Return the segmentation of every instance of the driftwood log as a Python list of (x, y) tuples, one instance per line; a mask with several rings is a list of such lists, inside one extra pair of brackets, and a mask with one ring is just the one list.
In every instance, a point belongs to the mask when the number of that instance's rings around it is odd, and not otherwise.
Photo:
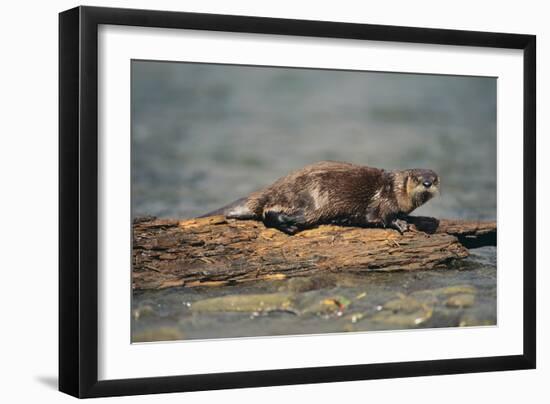
[(207, 286), (222, 285), (261, 279), (279, 279), (316, 273), (320, 271), (337, 271), (360, 272), (428, 269), (445, 267), (450, 261), (467, 257), (469, 248), (496, 244), (496, 222), (442, 220), (426, 217), (410, 217), (408, 221), (414, 224), (411, 231), (401, 234), (391, 229), (348, 227), (325, 225), (290, 236), (275, 229), (267, 228), (260, 222), (227, 220), (222, 215), (182, 221), (165, 219), (145, 218), (135, 219), (133, 226), (133, 260), (132, 283), (134, 289), (158, 289), (177, 286)]

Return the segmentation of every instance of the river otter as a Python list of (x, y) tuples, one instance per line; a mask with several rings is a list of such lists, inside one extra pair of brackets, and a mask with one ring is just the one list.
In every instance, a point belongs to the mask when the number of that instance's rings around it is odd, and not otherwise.
[(440, 179), (434, 171), (426, 169), (414, 169), (390, 171), (343, 162), (325, 161), (309, 165), (277, 180), (272, 185), (251, 194), (204, 216), (222, 214), (229, 218), (253, 220), (260, 220), (268, 227), (274, 227), (288, 234), (294, 234), (302, 230), (322, 224), (330, 224), (392, 227), (401, 233), (409, 229), (404, 217), (439, 193)]

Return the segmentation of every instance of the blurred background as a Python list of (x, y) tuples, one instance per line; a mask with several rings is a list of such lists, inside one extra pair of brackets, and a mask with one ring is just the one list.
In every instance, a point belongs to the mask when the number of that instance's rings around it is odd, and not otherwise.
[[(496, 219), (496, 78), (259, 67), (163, 62), (132, 61), (132, 207), (134, 216), (150, 215), (183, 219), (204, 214), (270, 184), (291, 171), (320, 160), (339, 160), (389, 169), (429, 168), (438, 172), (442, 180), (442, 194), (413, 213), (445, 218)], [(497, 282), (496, 247), (484, 247), (470, 251), (470, 257), (440, 270), (421, 270), (410, 272), (372, 273), (362, 276), (340, 273), (321, 273), (314, 276), (277, 281), (263, 281), (213, 288), (176, 288), (134, 292), (132, 302), (132, 342), (423, 328), (496, 325)], [(291, 309), (266, 311), (261, 309), (264, 299), (281, 302), (293, 301)], [(237, 298), (251, 310), (234, 312), (230, 303)], [(326, 303), (347, 301), (348, 307), (342, 313)], [(200, 306), (209, 308), (206, 312), (194, 310)]]
[(496, 215), (496, 78), (261, 67), (165, 62), (132, 61), (132, 204), (134, 216), (148, 215), (183, 218), (196, 216), (217, 208), (271, 183), (278, 178), (309, 163), (328, 159), (364, 164), (386, 169), (429, 168), (439, 173), (442, 180), (442, 195), (414, 213), (445, 217), (494, 219)]

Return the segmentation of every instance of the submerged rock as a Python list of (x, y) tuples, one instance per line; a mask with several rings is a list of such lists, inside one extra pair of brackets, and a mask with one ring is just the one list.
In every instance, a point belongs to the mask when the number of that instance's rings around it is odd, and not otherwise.
[(474, 294), (478, 291), (474, 286), (465, 284), (466, 285), (456, 285), (440, 288), (429, 289), (419, 290), (411, 293), (410, 296), (423, 301), (431, 298), (444, 297), (453, 295), (458, 294)]
[(468, 294), (462, 293), (449, 297), (446, 302), (446, 306), (451, 307), (460, 308), (471, 307), (475, 302), (475, 296), (472, 294)]
[(375, 322), (382, 323), (389, 326), (407, 328), (420, 325), (428, 321), (432, 316), (434, 310), (430, 307), (425, 307), (412, 312), (396, 312), (389, 310), (383, 310), (372, 316), (371, 320)]
[(197, 312), (259, 312), (277, 310), (287, 310), (292, 308), (293, 304), (293, 300), (291, 294), (275, 293), (267, 294), (231, 295), (202, 300), (195, 302), (191, 305), (191, 310)]
[(178, 329), (174, 327), (160, 327), (139, 332), (132, 336), (132, 342), (146, 342), (161, 341), (180, 340), (185, 338), (184, 334)]
[(433, 307), (408, 296), (404, 296), (400, 298), (388, 301), (382, 306), (378, 312), (371, 317), (371, 320), (378, 323), (382, 323), (387, 326), (408, 328), (417, 326), (426, 322), (432, 317), (433, 311)]
[(460, 327), (483, 326), (492, 326), (496, 325), (496, 320), (486, 319), (480, 318), (475, 315), (469, 314), (465, 314), (467, 315), (462, 316), (460, 320), (459, 325)]
[(423, 304), (414, 298), (408, 297), (392, 300), (387, 302), (382, 306), (384, 310), (390, 310), (394, 312), (412, 313), (417, 311), (423, 308)]
[(438, 295), (445, 295), (464, 294), (462, 293), (469, 294), (475, 294), (477, 290), (474, 286), (465, 284), (467, 285), (456, 285), (442, 288), (434, 289), (434, 292)]
[(302, 302), (302, 306), (300, 312), (302, 314), (327, 315), (336, 314), (341, 315), (351, 303), (349, 299), (343, 296), (333, 296), (322, 298), (315, 296), (314, 301), (309, 301)]
[(141, 306), (136, 309), (134, 309), (132, 313), (135, 320), (138, 320), (145, 317), (154, 315), (156, 313), (155, 312), (152, 306), (148, 305), (143, 305), (145, 306)]

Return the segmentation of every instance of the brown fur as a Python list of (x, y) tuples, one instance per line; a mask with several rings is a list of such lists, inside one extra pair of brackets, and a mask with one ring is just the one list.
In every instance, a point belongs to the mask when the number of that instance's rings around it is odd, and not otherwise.
[[(226, 207), (224, 213), (229, 217), (261, 220), (265, 223), (290, 233), (321, 224), (333, 223), (355, 225), (390, 225), (400, 215), (409, 213), (424, 203), (437, 193), (439, 185), (439, 177), (433, 171), (420, 169), (397, 171), (390, 171), (342, 162), (322, 161), (305, 167), (279, 179), (271, 185), (244, 198), (237, 203)], [(421, 183), (428, 180), (434, 184), (427, 188)]]

